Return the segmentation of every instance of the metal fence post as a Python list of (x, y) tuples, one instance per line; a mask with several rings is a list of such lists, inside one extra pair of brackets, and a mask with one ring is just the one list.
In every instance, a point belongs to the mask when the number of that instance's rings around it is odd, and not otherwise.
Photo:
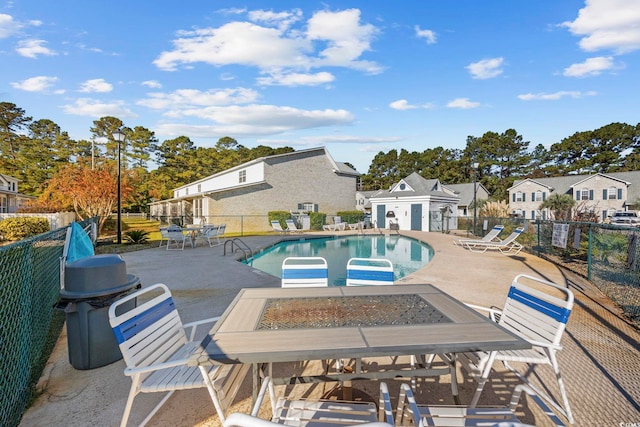
[(588, 249), (587, 270), (587, 279), (591, 281), (591, 277), (592, 255), (592, 226), (593, 225), (589, 224), (588, 245)]

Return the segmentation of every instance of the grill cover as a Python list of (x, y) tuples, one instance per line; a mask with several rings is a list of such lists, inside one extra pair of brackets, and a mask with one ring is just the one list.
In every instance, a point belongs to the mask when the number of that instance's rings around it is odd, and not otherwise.
[(101, 297), (126, 291), (138, 285), (139, 281), (138, 277), (127, 273), (125, 261), (118, 255), (110, 254), (86, 257), (66, 265), (64, 277), (64, 288), (62, 288), (60, 294), (61, 298), (69, 300)]

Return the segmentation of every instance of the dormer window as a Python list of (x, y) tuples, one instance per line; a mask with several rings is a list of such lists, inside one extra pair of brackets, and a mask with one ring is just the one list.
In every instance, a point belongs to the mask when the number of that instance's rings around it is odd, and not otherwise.
[(242, 183), (246, 182), (246, 170), (243, 170), (239, 171), (239, 183)]

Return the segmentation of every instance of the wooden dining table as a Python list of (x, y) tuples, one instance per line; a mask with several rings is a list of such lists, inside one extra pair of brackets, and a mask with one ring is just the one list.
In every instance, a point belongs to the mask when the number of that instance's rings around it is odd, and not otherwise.
[[(200, 344), (200, 350), (190, 358), (190, 365), (241, 363), (253, 365), (253, 392), (255, 397), (259, 389), (264, 367), (276, 362), (297, 362), (315, 360), (354, 359), (388, 356), (418, 355), (531, 348), (529, 343), (430, 284), (308, 288), (243, 288)], [(279, 379), (280, 385), (301, 382), (340, 381), (441, 375), (450, 371), (428, 367), (415, 367), (408, 372), (393, 369), (365, 373), (357, 369), (353, 372), (338, 371), (303, 377), (292, 376)]]

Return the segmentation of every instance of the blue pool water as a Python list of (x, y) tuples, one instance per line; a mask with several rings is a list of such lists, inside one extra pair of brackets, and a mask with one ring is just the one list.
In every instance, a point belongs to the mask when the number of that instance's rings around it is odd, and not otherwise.
[(281, 277), (281, 268), (283, 260), (287, 257), (300, 256), (318, 256), (326, 259), (329, 267), (329, 283), (335, 286), (344, 286), (346, 281), (346, 266), (348, 259), (353, 257), (372, 258), (385, 258), (390, 260), (394, 267), (394, 280), (397, 280), (419, 269), (428, 263), (433, 256), (434, 252), (430, 246), (413, 238), (397, 235), (391, 236), (353, 236), (322, 238), (305, 238), (298, 240), (279, 243), (254, 256), (248, 263), (258, 269), (277, 277)]

